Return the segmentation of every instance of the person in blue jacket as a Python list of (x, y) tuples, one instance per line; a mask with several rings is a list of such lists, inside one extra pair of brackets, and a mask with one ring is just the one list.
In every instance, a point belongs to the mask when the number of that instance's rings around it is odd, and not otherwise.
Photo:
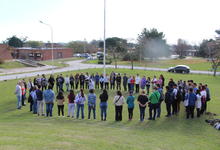
[(126, 102), (128, 105), (128, 116), (129, 120), (132, 120), (133, 116), (134, 104), (135, 97), (133, 95), (133, 91), (130, 91), (130, 94), (127, 98)]
[(187, 94), (185, 99), (188, 101), (187, 110), (187, 114), (186, 118), (188, 119), (191, 114), (191, 118), (194, 118), (194, 115), (195, 103), (197, 99), (197, 98), (196, 94), (193, 92), (193, 88), (190, 88), (189, 91), (189, 93)]

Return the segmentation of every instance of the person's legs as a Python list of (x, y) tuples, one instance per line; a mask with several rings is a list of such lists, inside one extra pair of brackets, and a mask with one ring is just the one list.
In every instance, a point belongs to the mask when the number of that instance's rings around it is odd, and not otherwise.
[(166, 103), (167, 115), (167, 117), (171, 116), (171, 104), (170, 103)]
[(161, 103), (159, 103), (157, 109), (156, 108), (157, 112), (157, 116), (159, 119), (161, 112)]
[(128, 119), (131, 120), (131, 108), (128, 108)]
[(178, 100), (177, 103), (177, 113), (181, 112), (180, 111), (180, 100)]
[(49, 109), (50, 117), (52, 117), (53, 105), (53, 103), (52, 103), (50, 104), (49, 105)]
[(57, 104), (58, 110), (58, 116), (60, 116), (61, 107), (58, 105)]
[(30, 104), (30, 113), (33, 109), (33, 101), (31, 101)]
[(46, 115), (48, 118), (49, 114), (49, 105), (50, 104), (46, 103)]
[(191, 114), (191, 118), (194, 118), (194, 108), (196, 107), (192, 106), (191, 106), (190, 110)]
[(17, 109), (20, 109), (21, 107), (21, 96), (17, 96)]
[(68, 116), (69, 118), (72, 110), (72, 107), (70, 103), (68, 105)]
[(96, 106), (94, 106), (93, 109), (93, 118), (96, 119)]
[(118, 106), (115, 106), (115, 121), (119, 121), (119, 119), (118, 114), (119, 110)]
[(153, 108), (152, 104), (150, 104), (149, 111), (149, 119), (152, 120), (152, 112)]
[(91, 106), (88, 106), (88, 119), (90, 119), (91, 111)]
[(37, 111), (38, 117), (40, 115), (41, 111), (41, 101), (37, 101)]
[(119, 121), (122, 121), (122, 114), (123, 106), (119, 106)]
[(81, 104), (81, 116), (83, 120), (84, 118), (84, 104)]
[(101, 120), (103, 120), (104, 110), (103, 103), (100, 103), (101, 115)]
[(62, 116), (64, 116), (64, 105), (61, 105), (61, 108)]
[(187, 113), (186, 119), (187, 118), (188, 120), (190, 113), (190, 106), (188, 106), (186, 107)]
[(77, 104), (77, 120), (79, 118), (80, 106), (80, 104)]
[(195, 109), (197, 110), (197, 117), (200, 117), (200, 108)]
[(154, 121), (156, 117), (157, 105), (158, 104), (153, 104), (153, 110), (154, 112), (153, 119)]

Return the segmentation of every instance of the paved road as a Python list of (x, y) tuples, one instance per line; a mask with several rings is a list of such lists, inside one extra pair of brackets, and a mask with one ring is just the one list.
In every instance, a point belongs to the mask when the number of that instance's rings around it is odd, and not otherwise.
[[(65, 62), (70, 65), (67, 67), (62, 68), (58, 69), (54, 69), (53, 72), (55, 73), (59, 73), (76, 70), (80, 70), (94, 68), (103, 68), (103, 65), (93, 64), (84, 64), (81, 62), (85, 60), (75, 60), (77, 61), (73, 61)], [(16, 79), (31, 77), (36, 76), (38, 74), (51, 74), (52, 72), (52, 70), (42, 70), (44, 71), (40, 71), (27, 73), (14, 74), (10, 75), (0, 76), (0, 81)], [(134, 69), (141, 70), (159, 71), (162, 71), (166, 72), (167, 70), (168, 69), (158, 68), (140, 67), (134, 67)], [(193, 71), (193, 70), (189, 73), (196, 74), (205, 74), (212, 75), (213, 73), (214, 72), (206, 71)], [(127, 66), (119, 65), (118, 68), (129, 69), (131, 69), (131, 66)], [(114, 68), (114, 65), (106, 65), (106, 68)], [(220, 75), (220, 72), (217, 72), (217, 75)]]

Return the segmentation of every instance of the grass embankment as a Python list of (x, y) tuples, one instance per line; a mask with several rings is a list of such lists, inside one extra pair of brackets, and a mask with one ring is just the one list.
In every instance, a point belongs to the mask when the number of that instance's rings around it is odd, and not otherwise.
[[(141, 63), (138, 61), (134, 61), (134, 66), (150, 67), (161, 68), (167, 68), (178, 65), (186, 65), (190, 67), (192, 71), (193, 70), (207, 71), (211, 71), (211, 62), (209, 62), (205, 59), (201, 58), (194, 58), (190, 59), (180, 59), (164, 60), (160, 60), (153, 62), (145, 60), (146, 61), (141, 61)], [(120, 60), (116, 63), (119, 65), (131, 65), (131, 62), (129, 61), (120, 61)], [(85, 63), (92, 64), (97, 64), (98, 62), (98, 60), (90, 60), (85, 62)], [(111, 63), (114, 64), (114, 61)], [(217, 70), (220, 71), (220, 68)]]
[(73, 58), (60, 59), (56, 59), (52, 62), (51, 60), (46, 61), (42, 61), (41, 63), (46, 65), (50, 65), (54, 66), (59, 67), (59, 68), (68, 66), (69, 65), (64, 62), (70, 61), (79, 60), (82, 58), (76, 57), (71, 57)]
[(27, 66), (18, 62), (14, 61), (7, 61), (2, 64), (0, 64), (0, 68), (5, 69), (9, 69), (20, 68), (27, 67)]
[[(52, 118), (38, 117), (29, 112), (29, 105), (21, 109), (23, 110), (16, 110), (16, 99), (13, 93), (17, 80), (11, 80), (13, 81), (0, 82), (0, 91), (3, 91), (0, 103), (0, 149), (5, 150), (34, 150), (59, 149), (66, 150), (64, 149), (97, 150), (109, 149), (116, 150), (126, 150), (130, 149), (145, 150), (213, 150), (219, 150), (220, 144), (219, 140), (220, 136), (219, 132), (204, 122), (204, 121), (208, 116), (186, 120), (184, 109), (182, 106), (180, 115), (169, 118), (164, 117), (166, 113), (164, 102), (162, 105), (162, 113), (161, 117), (155, 121), (148, 121), (146, 120), (142, 123), (139, 122), (139, 111), (137, 103), (135, 101), (134, 120), (128, 122), (127, 109), (127, 105), (124, 105), (123, 110), (123, 122), (114, 122), (114, 106), (112, 102), (115, 92), (110, 90), (109, 95), (107, 122), (100, 122), (100, 118), (99, 99), (97, 103), (97, 120), (87, 120), (87, 103), (85, 107), (86, 120), (78, 120), (70, 118), (57, 117), (57, 108), (55, 103), (54, 108), (54, 113)], [(208, 111), (220, 114), (220, 110), (219, 108), (220, 102), (219, 98), (220, 96), (219, 89), (220, 77), (213, 78), (212, 76), (200, 75), (186, 75), (166, 73), (163, 72), (167, 82), (170, 77), (174, 78), (176, 80), (182, 79), (186, 80), (191, 79), (198, 83), (207, 83), (210, 87), (212, 98), (208, 105)], [(151, 76), (161, 74), (161, 72), (144, 71), (134, 70), (135, 71), (118, 69), (114, 72), (133, 74), (139, 73), (141, 75)], [(100, 69), (91, 69), (83, 71), (85, 72), (93, 73), (103, 71)], [(65, 105), (65, 115), (67, 112), (67, 102)], [(96, 94), (100, 95), (100, 90), (96, 90)], [(109, 74), (114, 69), (108, 69)], [(146, 113), (148, 118), (149, 114), (147, 109)], [(127, 96), (127, 93), (123, 92), (123, 95)], [(86, 95), (88, 92), (86, 89)]]

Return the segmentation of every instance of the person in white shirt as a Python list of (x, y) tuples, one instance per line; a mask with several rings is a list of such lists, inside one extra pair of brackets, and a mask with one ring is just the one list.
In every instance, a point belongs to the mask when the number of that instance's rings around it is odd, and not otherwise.
[(94, 80), (90, 79), (89, 84), (89, 90), (93, 89), (94, 91), (95, 87), (95, 83)]
[(65, 80), (65, 81), (67, 92), (69, 91), (70, 79), (68, 75), (66, 75)]
[(15, 94), (17, 98), (17, 109), (21, 109), (21, 105), (22, 95), (21, 85), (21, 81), (19, 81), (16, 86)]
[(109, 84), (110, 78), (107, 73), (105, 77), (104, 76), (104, 81), (105, 89), (109, 90), (107, 89), (109, 89)]
[(173, 86), (173, 91), (174, 99), (172, 103), (172, 113), (173, 115), (178, 113), (177, 108), (177, 91), (178, 93), (177, 89), (177, 85), (175, 83)]
[(202, 107), (201, 105), (201, 110), (200, 114), (202, 114), (206, 111), (207, 107), (207, 100), (206, 102), (207, 95), (206, 88), (203, 84), (202, 89), (200, 93), (201, 93), (201, 101)]
[(200, 90), (197, 90), (196, 93), (197, 99), (195, 104), (197, 112), (197, 117), (200, 117), (201, 105), (202, 105), (201, 102), (201, 95)]
[(139, 93), (140, 85), (141, 78), (140, 77), (138, 73), (135, 79), (136, 91), (136, 93)]
[(28, 84), (27, 82), (27, 87), (30, 93), (31, 89), (35, 86), (34, 85), (31, 79), (30, 78)]
[(125, 100), (123, 96), (122, 95), (121, 91), (117, 91), (117, 94), (114, 98), (113, 102), (115, 106), (115, 121), (122, 121), (122, 115), (123, 105), (125, 102)]

